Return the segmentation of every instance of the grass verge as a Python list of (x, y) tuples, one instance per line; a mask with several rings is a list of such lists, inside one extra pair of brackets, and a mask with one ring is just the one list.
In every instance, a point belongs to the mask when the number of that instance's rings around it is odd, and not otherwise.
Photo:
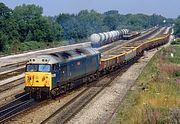
[(143, 123), (147, 124), (158, 123), (180, 123), (180, 45), (174, 45), (160, 51), (154, 56), (145, 68), (132, 89), (127, 95), (125, 99), (121, 105), (118, 111), (117, 117), (113, 121), (114, 124), (119, 123), (126, 124)]

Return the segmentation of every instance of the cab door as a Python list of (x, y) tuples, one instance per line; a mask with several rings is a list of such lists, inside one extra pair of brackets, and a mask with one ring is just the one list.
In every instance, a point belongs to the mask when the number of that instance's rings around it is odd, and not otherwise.
[(52, 81), (53, 87), (57, 87), (55, 86), (59, 85), (60, 81), (60, 69), (59, 64), (53, 64), (52, 67)]
[(60, 82), (66, 82), (68, 79), (67, 68), (67, 64), (63, 65), (61, 65), (60, 68)]

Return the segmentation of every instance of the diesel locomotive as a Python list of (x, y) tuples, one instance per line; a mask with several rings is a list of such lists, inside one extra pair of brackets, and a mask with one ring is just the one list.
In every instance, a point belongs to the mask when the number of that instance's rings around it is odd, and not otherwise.
[(84, 83), (88, 81), (90, 82), (98, 77), (98, 73), (97, 73), (100, 63), (100, 58), (101, 56), (99, 52), (91, 48), (80, 48), (82, 49), (77, 49), (66, 51), (53, 53), (45, 55), (41, 55), (34, 58), (31, 58), (27, 64), (26, 63), (25, 82), (25, 89), (26, 91), (31, 93), (32, 97), (38, 97), (36, 98), (43, 96), (55, 96), (59, 94)]

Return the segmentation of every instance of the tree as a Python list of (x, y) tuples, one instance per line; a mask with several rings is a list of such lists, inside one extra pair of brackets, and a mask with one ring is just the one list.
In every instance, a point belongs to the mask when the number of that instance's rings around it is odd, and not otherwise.
[(93, 33), (97, 33), (105, 31), (107, 29), (104, 25), (103, 20), (103, 16), (99, 13), (97, 13), (97, 12), (93, 10), (90, 11), (86, 10), (82, 10), (84, 11), (80, 11), (77, 16), (77, 17), (79, 24), (80, 28), (79, 26), (80, 32), (80, 37), (86, 37), (92, 34)]
[(118, 19), (119, 16), (118, 11), (109, 11), (105, 13), (104, 12), (104, 16), (105, 16), (103, 21), (105, 25), (110, 29), (108, 30), (116, 30), (119, 24)]
[[(127, 28), (131, 30), (139, 30), (150, 27), (158, 25), (162, 26), (167, 25), (174, 23), (174, 19), (168, 19), (160, 15), (154, 14), (150, 16), (142, 14), (129, 14), (125, 15), (119, 14), (118, 10), (112, 10), (108, 11), (103, 14), (97, 12), (93, 10), (89, 11), (84, 9), (77, 14), (60, 14), (55, 17), (49, 17), (43, 16), (43, 8), (39, 6), (33, 5), (35, 4), (29, 5), (25, 5), (25, 4), (18, 6), (13, 10), (7, 7), (4, 3), (0, 3), (0, 51), (12, 50), (13, 46), (18, 43), (18, 46), (22, 44), (27, 45), (33, 43), (42, 44), (38, 42), (46, 42), (59, 41), (63, 39), (74, 41), (76, 41), (87, 38), (89, 36), (94, 33), (98, 33), (113, 30), (119, 30), (123, 28)], [(178, 37), (179, 35), (179, 29), (180, 25), (178, 19), (180, 20), (180, 15), (175, 24), (175, 32)], [(162, 23), (164, 19), (166, 19), (166, 23)]]
[(180, 14), (177, 18), (177, 20), (180, 20)]
[(27, 5), (23, 4), (22, 6), (18, 6), (14, 9), (13, 16), (17, 22), (19, 27), (18, 30), (18, 32), (20, 36), (20, 40), (21, 42), (26, 41), (32, 41), (30, 40), (37, 41), (48, 41), (59, 40), (60, 38), (61, 33), (62, 29), (52, 18), (48, 17), (43, 17), (42, 15), (43, 11), (42, 7), (34, 5)]
[(102, 32), (108, 29), (105, 25), (104, 27), (103, 18), (103, 16), (99, 13), (98, 13), (93, 10), (90, 11), (86, 10), (81, 10), (77, 15), (71, 14), (73, 15), (67, 14), (61, 14), (57, 17), (56, 21), (62, 26), (64, 32), (63, 33), (63, 38), (66, 39), (72, 39), (76, 40), (86, 38), (93, 33), (97, 33)]
[(175, 28), (174, 28), (175, 30), (174, 35), (175, 33), (176, 37), (180, 37), (180, 17), (179, 19), (180, 15), (176, 20), (175, 24)]
[(62, 37), (65, 39), (69, 39), (67, 40), (72, 39), (78, 39), (79, 29), (78, 31), (79, 27), (78, 29), (79, 25), (79, 23), (75, 16), (76, 15), (65, 14), (61, 14), (57, 17), (56, 22), (57, 20), (58, 24), (62, 26), (63, 32)]
[(6, 35), (2, 32), (0, 32), (0, 51), (5, 51), (6, 48), (7, 40), (8, 39)]
[(7, 7), (4, 3), (0, 3), (0, 19), (5, 18), (7, 18), (11, 15), (12, 11), (11, 9)]
[(149, 20), (151, 21), (149, 21), (151, 26), (163, 25), (165, 23), (162, 21), (166, 20), (166, 18), (160, 15), (155, 14), (151, 15)]
[(118, 10), (112, 10), (105, 12), (104, 15), (118, 15), (119, 14)]
[[(28, 35), (29, 38), (27, 39), (32, 40), (38, 40), (38, 41), (42, 39), (40, 39), (30, 38), (28, 34), (30, 33), (28, 32), (31, 32), (33, 36), (35, 33), (35, 31), (38, 27), (37, 22), (38, 24), (38, 22), (42, 16), (42, 7), (41, 7), (34, 5), (28, 5), (22, 4), (24, 5), (15, 7), (13, 14), (13, 18), (15, 19), (18, 24), (19, 28), (18, 27), (18, 32), (20, 35), (20, 40), (21, 42), (26, 40)], [(43, 33), (38, 33), (41, 34)], [(41, 37), (43, 36), (38, 36)]]
[(6, 45), (12, 43), (12, 40), (20, 38), (19, 37), (19, 35), (16, 29), (18, 28), (17, 25), (17, 24), (13, 18), (12, 17), (13, 11), (7, 7), (4, 3), (0, 3), (0, 51), (5, 51), (6, 47)]

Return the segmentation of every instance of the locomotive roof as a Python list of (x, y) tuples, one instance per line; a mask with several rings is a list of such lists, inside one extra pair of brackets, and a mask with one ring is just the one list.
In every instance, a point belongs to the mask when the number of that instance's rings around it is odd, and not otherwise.
[(40, 55), (34, 58), (31, 58), (28, 63), (29, 64), (48, 64), (63, 63), (67, 61), (69, 61), (82, 58), (87, 56), (99, 54), (97, 53), (100, 53), (92, 48), (78, 48), (76, 49), (65, 51), (57, 52), (44, 55)]

